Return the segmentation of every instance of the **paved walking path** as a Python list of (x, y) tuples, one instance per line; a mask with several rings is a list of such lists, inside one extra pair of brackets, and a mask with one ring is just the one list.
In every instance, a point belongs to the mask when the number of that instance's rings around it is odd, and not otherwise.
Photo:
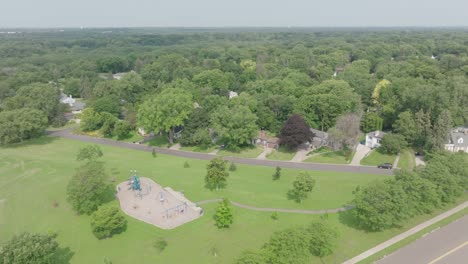
[(255, 159), (258, 159), (265, 160), (268, 154), (269, 154), (274, 150), (271, 148), (264, 148), (264, 151)]
[(392, 166), (394, 167), (392, 168), (398, 168), (398, 164), (400, 159), (400, 155), (399, 153), (396, 157), (394, 162)]
[(358, 144), (355, 154), (350, 164), (350, 165), (359, 166), (360, 166), (360, 162), (371, 150), (372, 149), (362, 144)]
[[(307, 163), (286, 161), (266, 160), (262, 160), (249, 158), (233, 157), (223, 157), (223, 159), (237, 163), (259, 166), (277, 167), (309, 170), (343, 172), (385, 175), (393, 175), (393, 170), (384, 170), (369, 166), (355, 166), (336, 164), (329, 164)], [(166, 148), (151, 147), (146, 145), (123, 142), (110, 139), (100, 138), (83, 135), (76, 135), (71, 133), (71, 129), (67, 129), (63, 130), (46, 132), (50, 136), (54, 136), (59, 137), (97, 144), (102, 144), (111, 146), (143, 151), (150, 152), (154, 149), (157, 153), (189, 158), (204, 160), (210, 160), (214, 157), (212, 154), (191, 152), (178, 150), (173, 150)]]
[[(271, 212), (295, 213), (300, 214), (319, 214), (332, 213), (336, 213), (349, 210), (353, 208), (353, 206), (347, 206), (339, 208), (330, 209), (316, 210), (305, 210), (295, 209), (273, 208), (268, 208), (256, 207), (235, 202), (236, 201), (230, 201), (231, 204), (240, 208), (256, 211)], [(210, 203), (219, 202), (223, 200), (223, 199), (218, 198), (220, 199), (213, 199), (196, 202), (197, 205), (207, 204)]]
[(342, 264), (352, 264), (357, 263), (374, 254), (402, 240), (422, 230), (427, 227), (440, 221), (462, 210), (468, 206), (468, 201), (467, 201), (431, 219), (412, 228), (407, 231), (400, 234), (372, 248), (349, 260), (346, 261)]

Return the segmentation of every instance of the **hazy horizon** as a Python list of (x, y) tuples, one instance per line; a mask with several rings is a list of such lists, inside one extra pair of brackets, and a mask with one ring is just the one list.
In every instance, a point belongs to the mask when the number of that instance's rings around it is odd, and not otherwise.
[(190, 1), (184, 0), (163, 1), (155, 0), (114, 1), (108, 0), (94, 1), (86, 0), (67, 2), (60, 0), (45, 0), (41, 1), (23, 0), (2, 2), (3, 13), (0, 17), (0, 28), (103, 28), (144, 27), (175, 28), (283, 28), (291, 27), (298, 28), (332, 28), (341, 27), (345, 28), (392, 27), (468, 27), (468, 17), (465, 12), (468, 8), (468, 1), (460, 0), (448, 0), (444, 1), (432, 0), (419, 0), (409, 1), (403, 0), (385, 1), (357, 0), (353, 1), (339, 0), (325, 2), (321, 1), (293, 0), (284, 2), (261, 0), (253, 1), (241, 0), (235, 1), (209, 0)]

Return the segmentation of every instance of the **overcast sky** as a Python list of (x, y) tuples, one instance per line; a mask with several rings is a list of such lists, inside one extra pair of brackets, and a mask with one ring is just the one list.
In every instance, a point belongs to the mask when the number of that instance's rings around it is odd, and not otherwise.
[(368, 26), (468, 26), (468, 0), (308, 0), (164, 0), (7, 0), (0, 0), (0, 28), (11, 27), (133, 27), (145, 26), (166, 27), (243, 27), (247, 26), (274, 27), (301, 26), (305, 27)]

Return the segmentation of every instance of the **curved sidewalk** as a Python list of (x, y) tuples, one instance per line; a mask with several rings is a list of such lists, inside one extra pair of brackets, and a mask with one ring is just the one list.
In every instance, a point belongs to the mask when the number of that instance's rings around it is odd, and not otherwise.
[[(324, 164), (300, 162), (269, 160), (263, 160), (248, 158), (232, 157), (228, 156), (223, 158), (223, 159), (241, 164), (261, 166), (277, 167), (307, 170), (342, 172), (385, 175), (393, 175), (393, 170), (384, 170), (368, 166), (358, 166), (334, 164)], [(158, 153), (182, 157), (204, 160), (211, 160), (215, 156), (212, 154), (191, 152), (178, 150), (174, 150), (166, 148), (153, 147), (145, 145), (136, 144), (89, 136), (72, 134), (70, 129), (64, 129), (66, 130), (54, 131), (48, 131), (46, 135), (60, 137), (98, 144), (102, 144), (117, 147), (150, 152), (154, 150)]]
[(342, 264), (352, 264), (357, 263), (390, 246), (428, 227), (462, 210), (468, 206), (468, 201), (467, 201), (431, 219), (412, 228), (407, 231), (400, 234), (372, 248), (349, 260), (346, 261)]
[[(293, 213), (302, 214), (319, 214), (332, 213), (336, 213), (349, 210), (353, 208), (353, 206), (349, 206), (338, 208), (333, 209), (313, 210), (288, 209), (280, 208), (264, 208), (241, 204), (233, 201), (230, 201), (231, 204), (240, 208), (256, 211), (271, 212)], [(210, 203), (219, 202), (223, 200), (223, 199), (218, 198), (220, 199), (213, 199), (196, 202), (197, 205), (207, 204)]]

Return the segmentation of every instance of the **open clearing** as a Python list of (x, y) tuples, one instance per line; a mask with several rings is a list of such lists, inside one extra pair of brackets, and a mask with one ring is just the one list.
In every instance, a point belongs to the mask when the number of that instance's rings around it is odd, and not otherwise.
[[(89, 216), (78, 216), (72, 211), (65, 198), (66, 185), (79, 165), (75, 158), (78, 149), (87, 143), (59, 138), (43, 138), (26, 144), (0, 149), (0, 200), (4, 200), (0, 206), (0, 243), (10, 238), (13, 234), (25, 231), (42, 232), (55, 231), (59, 234), (58, 239), (63, 247), (69, 247), (74, 253), (71, 263), (102, 263), (105, 256), (114, 263), (231, 263), (243, 250), (259, 248), (275, 231), (298, 225), (305, 225), (321, 216), (279, 213), (279, 220), (271, 220), (271, 213), (252, 211), (233, 206), (234, 224), (228, 230), (218, 230), (214, 225), (213, 217), (216, 204), (203, 204), (204, 216), (171, 230), (164, 230), (129, 217), (127, 231), (110, 239), (98, 240), (92, 235)], [(162, 186), (167, 186), (177, 191), (183, 191), (186, 197), (193, 202), (215, 198), (226, 197), (240, 203), (261, 207), (278, 207), (296, 209), (324, 209), (340, 207), (352, 200), (352, 190), (358, 185), (364, 185), (373, 180), (383, 180), (390, 176), (308, 171), (317, 181), (316, 188), (307, 200), (300, 204), (286, 199), (286, 193), (299, 170), (282, 169), (281, 179), (277, 181), (270, 180), (275, 168), (239, 165), (237, 171), (231, 172), (226, 190), (211, 192), (203, 187), (206, 161), (181, 158), (159, 154), (155, 159), (149, 153), (101, 145), (108, 172), (116, 184), (125, 181), (130, 175), (130, 170), (137, 169), (140, 176), (150, 178)], [(328, 215), (328, 221), (335, 226), (341, 237), (335, 254), (324, 259), (324, 263), (342, 262), (432, 216), (426, 215), (409, 220), (404, 227), (376, 233), (369, 233), (355, 229), (348, 212)], [(167, 247), (161, 254), (152, 246), (159, 236), (169, 242)], [(191, 168), (182, 167), (187, 160)], [(57, 209), (52, 206), (55, 201), (58, 205)], [(310, 259), (316, 263), (320, 260)], [(466, 200), (467, 195), (461, 198)], [(442, 209), (431, 215), (439, 213)]]

